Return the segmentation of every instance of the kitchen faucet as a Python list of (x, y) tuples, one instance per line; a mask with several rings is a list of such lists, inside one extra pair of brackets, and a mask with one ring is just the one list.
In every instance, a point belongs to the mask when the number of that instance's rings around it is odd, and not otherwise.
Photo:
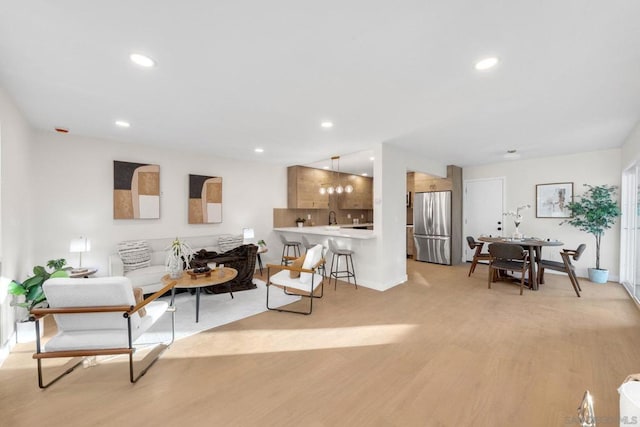
[(336, 218), (336, 214), (335, 211), (330, 211), (329, 214), (329, 225), (336, 224), (337, 224)]

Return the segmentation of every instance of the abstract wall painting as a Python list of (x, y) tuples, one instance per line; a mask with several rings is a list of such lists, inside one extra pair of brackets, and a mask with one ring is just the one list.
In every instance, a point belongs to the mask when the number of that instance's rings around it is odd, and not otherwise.
[(536, 185), (536, 218), (571, 218), (571, 212), (568, 207), (568, 204), (573, 201), (573, 182), (565, 182), (561, 183), (541, 184)]
[(222, 223), (222, 178), (218, 177), (197, 175), (189, 174), (188, 222), (191, 224)]
[(113, 205), (114, 219), (160, 219), (160, 187), (159, 183), (160, 175), (160, 169), (159, 165), (114, 161), (114, 186)]

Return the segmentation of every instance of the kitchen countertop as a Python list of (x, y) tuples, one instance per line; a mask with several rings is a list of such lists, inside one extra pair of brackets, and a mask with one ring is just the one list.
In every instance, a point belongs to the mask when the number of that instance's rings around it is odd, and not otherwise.
[(349, 223), (347, 224), (336, 224), (341, 228), (346, 228), (365, 227), (369, 226), (373, 227), (374, 224), (372, 223), (359, 223), (355, 224)]
[[(337, 229), (333, 228), (328, 229), (329, 226), (324, 225), (320, 226), (294, 227), (284, 227), (274, 228), (274, 231), (286, 232), (302, 234), (320, 235), (332, 237), (339, 237), (357, 239), (371, 239), (375, 238), (374, 230), (358, 229), (353, 229), (354, 224), (348, 224)], [(361, 226), (373, 225), (368, 223), (363, 224), (355, 224), (356, 227)]]

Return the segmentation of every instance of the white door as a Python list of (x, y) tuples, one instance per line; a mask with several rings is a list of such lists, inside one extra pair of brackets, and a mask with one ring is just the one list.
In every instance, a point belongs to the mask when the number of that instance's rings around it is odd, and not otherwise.
[(481, 235), (502, 236), (503, 232), (504, 178), (489, 178), (491, 179), (471, 180), (464, 180), (464, 187), (463, 205), (464, 217), (464, 233), (465, 241), (463, 242), (465, 250), (463, 261), (472, 261), (474, 251), (469, 248), (466, 241), (466, 236), (472, 236), (476, 239)]

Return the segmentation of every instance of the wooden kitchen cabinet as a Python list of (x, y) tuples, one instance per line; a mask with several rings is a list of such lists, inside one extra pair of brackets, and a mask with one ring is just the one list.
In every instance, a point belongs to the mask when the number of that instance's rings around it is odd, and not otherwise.
[(453, 188), (453, 183), (451, 179), (447, 178), (433, 178), (432, 176), (420, 173), (414, 173), (414, 192), (446, 191), (451, 191)]
[(407, 257), (409, 258), (413, 258), (414, 256), (414, 241), (413, 234), (414, 236), (413, 227), (411, 226), (407, 226), (406, 229), (406, 247)]
[(358, 176), (356, 175), (341, 174), (341, 183), (344, 187), (348, 184), (353, 186), (353, 193), (344, 193), (338, 196), (338, 207), (341, 209), (373, 209), (373, 179), (369, 177)]
[(301, 166), (292, 166), (288, 168), (288, 208), (319, 209), (329, 209), (329, 194), (319, 194), (320, 186), (323, 184), (327, 185), (331, 183), (331, 174), (329, 171)]

